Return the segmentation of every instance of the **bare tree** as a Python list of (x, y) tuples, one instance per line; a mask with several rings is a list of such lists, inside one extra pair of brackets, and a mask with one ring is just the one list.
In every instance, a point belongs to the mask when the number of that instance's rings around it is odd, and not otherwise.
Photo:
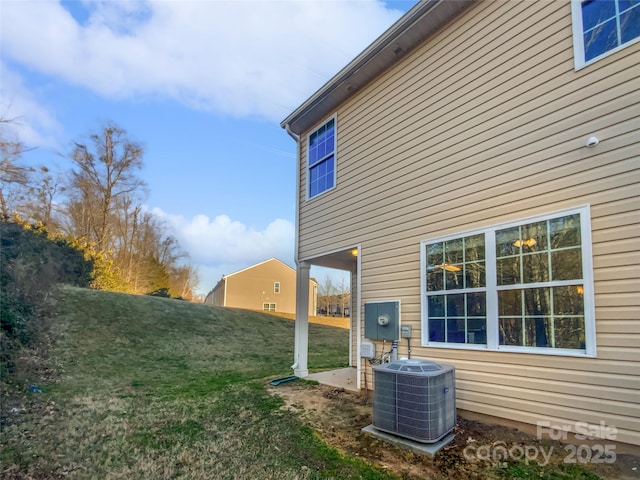
[(350, 288), (349, 284), (344, 276), (342, 276), (336, 288), (336, 297), (340, 307), (341, 316), (345, 316), (346, 307), (348, 307), (350, 302)]
[(332, 313), (331, 308), (334, 303), (336, 291), (331, 278), (327, 275), (324, 282), (318, 284), (318, 303), (319, 309), (329, 316)]
[(33, 181), (27, 191), (27, 196), (24, 200), (22, 207), (25, 218), (41, 223), (46, 226), (49, 231), (56, 231), (60, 230), (59, 216), (57, 215), (58, 205), (57, 198), (65, 192), (64, 182), (61, 175), (52, 173), (46, 166), (42, 166), (35, 172)]
[(197, 272), (193, 266), (189, 264), (174, 268), (170, 280), (170, 288), (174, 295), (184, 299), (191, 300), (195, 299), (196, 297), (194, 290), (198, 283), (199, 279)]
[(141, 223), (143, 220), (142, 205), (134, 205), (133, 201), (129, 196), (125, 196), (116, 200), (118, 204), (117, 210), (122, 214), (116, 219), (116, 225), (114, 233), (118, 240), (118, 245), (114, 252), (114, 259), (116, 264), (119, 265), (121, 275), (127, 284), (132, 284), (135, 280), (139, 266), (136, 260), (138, 243), (138, 237)]
[(133, 206), (129, 204), (123, 207), (126, 213), (120, 221), (121, 227), (120, 238), (115, 250), (116, 262), (135, 293), (148, 293), (150, 289), (168, 288), (168, 278), (167, 269), (163, 262), (162, 246), (164, 229), (159, 220), (151, 212), (143, 211), (141, 206)]
[[(186, 255), (175, 238), (168, 233), (165, 224), (157, 217), (144, 209), (142, 204), (146, 191), (146, 184), (137, 176), (142, 167), (143, 149), (139, 144), (130, 140), (126, 131), (112, 123), (107, 123), (98, 133), (90, 135), (86, 143), (76, 142), (71, 155), (73, 167), (66, 192), (65, 221), (64, 226), (67, 232), (88, 242), (112, 263), (131, 293), (152, 293), (184, 297), (191, 296), (198, 278), (191, 266), (184, 266)], [(42, 188), (43, 194), (52, 191)]]
[(118, 224), (117, 233), (114, 244), (114, 260), (126, 282), (130, 285), (133, 292), (138, 293), (145, 293), (165, 289), (172, 296), (186, 298), (191, 298), (193, 290), (198, 280), (194, 269), (189, 265), (184, 265), (187, 255), (181, 248), (176, 238), (168, 234), (165, 224), (150, 212), (144, 211), (140, 205), (135, 206), (123, 196), (125, 204), (120, 209), (123, 214)]
[(90, 135), (90, 145), (77, 142), (71, 156), (75, 168), (72, 173), (71, 186), (72, 192), (69, 213), (76, 228), (76, 233), (95, 243), (103, 251), (111, 247), (113, 226), (118, 215), (116, 211), (117, 199), (138, 194), (144, 190), (145, 184), (136, 174), (142, 167), (143, 148), (127, 138), (127, 132), (111, 122), (103, 127), (101, 133)]
[(6, 128), (8, 124), (16, 123), (15, 119), (8, 119), (0, 118), (0, 213), (1, 218), (7, 218), (10, 214), (7, 201), (7, 190), (11, 187), (26, 188), (30, 180), (30, 175), (34, 169), (19, 164), (22, 154), (30, 150), (19, 139), (11, 137)]

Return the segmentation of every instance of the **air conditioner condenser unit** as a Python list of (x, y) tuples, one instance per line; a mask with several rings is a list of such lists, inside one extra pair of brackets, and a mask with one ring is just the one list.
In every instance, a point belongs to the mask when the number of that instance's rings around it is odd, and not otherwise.
[(452, 431), (456, 422), (455, 381), (455, 369), (452, 365), (440, 364), (425, 360), (403, 360), (374, 366), (373, 428), (422, 443), (435, 443)]

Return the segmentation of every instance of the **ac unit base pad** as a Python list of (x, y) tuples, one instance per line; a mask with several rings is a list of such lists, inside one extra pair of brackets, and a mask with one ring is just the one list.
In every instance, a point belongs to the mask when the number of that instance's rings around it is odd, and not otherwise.
[(378, 430), (372, 424), (362, 428), (361, 431), (371, 435), (382, 441), (392, 444), (400, 448), (406, 449), (418, 454), (426, 455), (433, 458), (438, 451), (453, 441), (455, 434), (451, 433), (447, 435), (437, 442), (427, 444), (419, 442), (406, 438), (397, 436)]

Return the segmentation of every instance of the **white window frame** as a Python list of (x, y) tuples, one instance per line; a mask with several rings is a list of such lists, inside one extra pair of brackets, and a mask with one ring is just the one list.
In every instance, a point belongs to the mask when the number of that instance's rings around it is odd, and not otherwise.
[(276, 281), (275, 283), (274, 281), (274, 292), (275, 294), (279, 294), (280, 292), (280, 282)]
[[(328, 117), (313, 128), (306, 137), (307, 152), (305, 158), (306, 184), (306, 201), (317, 198), (330, 191), (336, 188), (337, 182), (338, 139), (337, 118), (337, 114), (334, 113), (332, 116)], [(332, 120), (334, 121), (334, 144), (333, 157), (334, 161), (333, 176), (333, 186), (316, 194), (311, 197), (311, 184), (310, 177), (311, 167), (309, 164), (309, 153), (310, 137), (321, 128)]]
[[(579, 207), (521, 219), (506, 223), (496, 224), (488, 227), (420, 241), (420, 258), (422, 347), (437, 348), (511, 352), (565, 356), (596, 357), (595, 307), (593, 277), (590, 208), (588, 204)], [(498, 291), (506, 288), (497, 285), (497, 277), (495, 232), (499, 230), (552, 219), (580, 213), (582, 266), (584, 292), (583, 296), (584, 308), (585, 350), (538, 347), (499, 345), (498, 307)], [(486, 296), (486, 318), (487, 344), (429, 342), (428, 335), (426, 268), (427, 268), (426, 245), (476, 235), (485, 234)], [(523, 288), (550, 287), (571, 284), (572, 281), (553, 281), (542, 283), (517, 284)]]
[(623, 44), (587, 61), (585, 59), (582, 14), (582, 5), (586, 0), (571, 0), (572, 24), (574, 51), (574, 67), (576, 71), (612, 54), (619, 51), (640, 41), (640, 36)]
[(268, 312), (273, 312), (277, 311), (277, 304), (272, 302), (263, 302), (263, 311)]

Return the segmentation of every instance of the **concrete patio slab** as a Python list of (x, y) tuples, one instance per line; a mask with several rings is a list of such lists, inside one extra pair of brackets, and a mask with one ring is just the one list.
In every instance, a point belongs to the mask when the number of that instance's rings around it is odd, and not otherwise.
[(355, 393), (359, 393), (357, 386), (357, 372), (356, 368), (350, 367), (340, 369), (315, 373), (309, 375), (305, 380), (314, 380), (323, 385), (332, 386), (338, 388), (343, 388), (347, 391)]

